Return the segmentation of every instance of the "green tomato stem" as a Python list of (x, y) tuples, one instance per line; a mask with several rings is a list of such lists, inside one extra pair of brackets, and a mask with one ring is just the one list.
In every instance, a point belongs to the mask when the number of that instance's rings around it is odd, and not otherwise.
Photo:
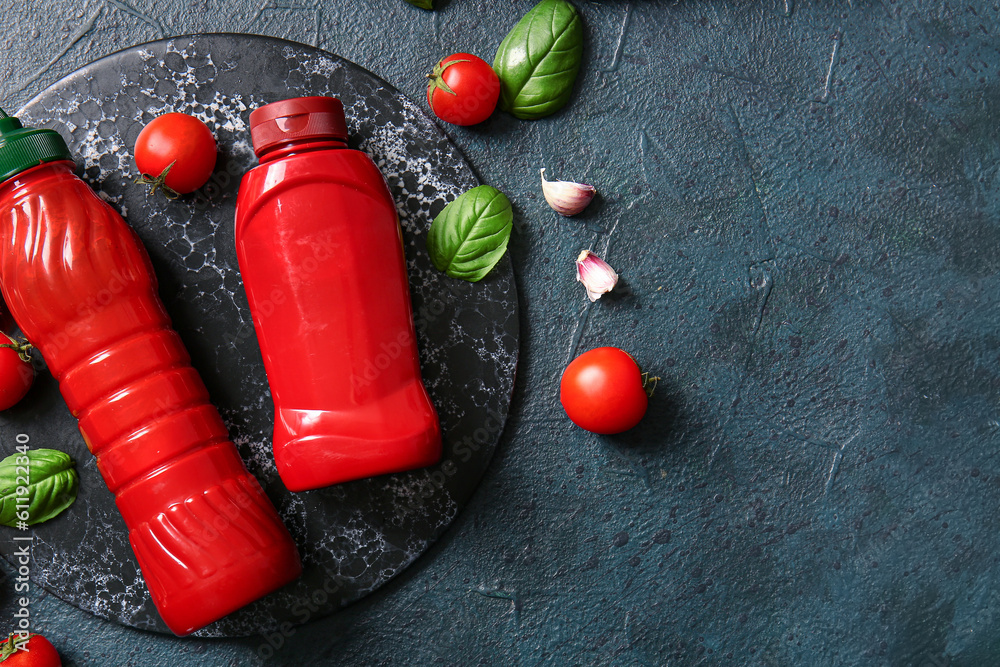
[(25, 339), (18, 341), (6, 336), (10, 342), (6, 343), (0, 344), (0, 348), (10, 348), (16, 351), (19, 357), (22, 361), (30, 363), (31, 359), (29, 351), (35, 347)]
[(648, 372), (642, 372), (643, 382), (643, 387), (649, 399), (652, 398), (658, 382), (661, 378), (657, 376), (650, 377)]
[[(0, 663), (13, 655), (18, 651), (18, 642), (15, 638), (20, 637), (19, 633), (11, 632), (6, 639), (0, 645)], [(38, 633), (26, 633), (28, 639), (29, 639)]]
[(431, 91), (429, 91), (429, 96), (433, 95), (433, 89), (440, 89), (449, 94), (457, 96), (457, 93), (450, 88), (443, 78), (443, 74), (447, 68), (455, 64), (465, 62), (472, 62), (467, 59), (456, 59), (446, 63), (443, 61), (438, 63), (427, 77), (431, 80)]
[(159, 188), (167, 199), (176, 199), (181, 195), (164, 183), (171, 169), (176, 164), (176, 160), (167, 166), (158, 176), (154, 176), (147, 174), (143, 174), (134, 181), (138, 184), (151, 185), (150, 194), (155, 194)]

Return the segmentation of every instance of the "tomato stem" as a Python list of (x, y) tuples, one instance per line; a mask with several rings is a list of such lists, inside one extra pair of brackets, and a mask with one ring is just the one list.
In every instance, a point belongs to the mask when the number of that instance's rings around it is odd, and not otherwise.
[(14, 641), (15, 633), (10, 633), (8, 637), (0, 646), (0, 661), (4, 661), (16, 652), (16, 644)]
[(138, 184), (151, 185), (150, 194), (155, 194), (159, 188), (166, 198), (171, 200), (179, 198), (180, 194), (165, 184), (165, 181), (171, 169), (177, 162), (173, 161), (158, 176), (154, 176), (147, 174), (143, 174), (134, 181)]
[(431, 89), (428, 94), (429, 98), (433, 93), (433, 89), (438, 88), (452, 95), (458, 95), (448, 85), (444, 80), (443, 76), (446, 69), (452, 65), (464, 62), (472, 62), (467, 59), (457, 59), (446, 62), (442, 61), (438, 63), (427, 77), (431, 80)]
[(652, 398), (658, 382), (661, 378), (657, 376), (650, 377), (650, 372), (642, 372), (643, 382), (643, 387), (648, 397)]
[[(15, 638), (20, 638), (21, 634), (12, 632), (8, 635), (7, 639), (0, 643), (0, 662), (2, 662), (17, 652), (20, 644)], [(38, 633), (31, 633), (29, 632), (26, 639), (22, 640), (25, 641)]]
[(35, 347), (25, 339), (21, 339), (20, 341), (14, 339), (9, 336), (5, 336), (11, 342), (0, 344), (0, 348), (10, 348), (16, 351), (19, 357), (22, 361), (30, 363), (31, 359), (29, 352)]

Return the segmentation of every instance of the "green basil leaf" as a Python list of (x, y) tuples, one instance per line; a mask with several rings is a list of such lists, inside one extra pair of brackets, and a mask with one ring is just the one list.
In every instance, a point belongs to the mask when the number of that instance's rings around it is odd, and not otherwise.
[(421, 8), (429, 10), (433, 10), (433, 0), (406, 0), (411, 4)]
[(576, 8), (566, 0), (543, 0), (524, 16), (503, 40), (496, 55), (493, 66), (501, 81), (500, 107), (521, 119), (537, 119), (551, 114), (562, 108), (569, 100), (582, 58), (583, 46), (583, 25)]
[[(54, 449), (34, 449), (24, 453), (13, 454), (0, 461), (0, 524), (13, 527), (21, 524), (32, 525), (46, 521), (56, 516), (70, 506), (76, 499), (79, 481), (74, 462), (68, 454)], [(28, 518), (23, 520), (25, 510)]]
[(496, 264), (506, 251), (513, 224), (513, 213), (509, 199), (497, 189), (483, 184), (463, 194), (447, 205), (432, 223), (427, 240), (429, 254), (436, 268), (445, 272), (448, 276), (474, 282), (481, 280)]

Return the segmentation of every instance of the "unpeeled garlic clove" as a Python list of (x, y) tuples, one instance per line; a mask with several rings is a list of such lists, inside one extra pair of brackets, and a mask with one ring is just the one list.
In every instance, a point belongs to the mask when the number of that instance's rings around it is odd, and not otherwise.
[(590, 185), (565, 181), (547, 181), (544, 176), (545, 169), (541, 168), (541, 181), (543, 194), (550, 207), (561, 215), (568, 217), (575, 215), (583, 211), (593, 199), (596, 193), (596, 188)]
[(610, 265), (598, 256), (587, 250), (583, 250), (576, 259), (577, 280), (583, 284), (587, 291), (587, 295), (591, 302), (595, 302), (603, 294), (611, 291), (617, 283), (619, 276)]

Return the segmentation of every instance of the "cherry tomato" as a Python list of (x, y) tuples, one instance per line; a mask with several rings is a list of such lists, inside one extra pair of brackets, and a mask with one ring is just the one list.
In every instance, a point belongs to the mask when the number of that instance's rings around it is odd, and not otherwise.
[(28, 391), (33, 383), (34, 373), (27, 351), (31, 346), (26, 343), (17, 342), (0, 333), (0, 410), (6, 410), (20, 401)]
[(0, 646), (0, 666), (5, 667), (61, 667), (62, 663), (58, 653), (51, 643), (43, 635), (31, 634), (26, 642), (22, 642), (18, 634), (12, 634)]
[(181, 113), (167, 113), (154, 119), (144, 127), (137, 137), (134, 152), (136, 166), (142, 175), (139, 182), (151, 185), (153, 191), (162, 187), (169, 197), (193, 192), (206, 183), (215, 167), (217, 152), (216, 143), (211, 131), (200, 119)]
[(499, 79), (492, 66), (475, 55), (464, 53), (456, 53), (440, 61), (428, 76), (430, 80), (427, 91), (427, 97), (430, 107), (439, 118), (450, 123), (464, 126), (477, 124), (484, 121), (493, 113), (499, 97), (500, 89)]
[(613, 347), (600, 347), (581, 354), (568, 365), (563, 374), (560, 386), (560, 400), (567, 414), (576, 425), (591, 432), (602, 434), (613, 434), (625, 431), (635, 426), (642, 418), (647, 410), (648, 400), (641, 371), (633, 358), (621, 349)]

